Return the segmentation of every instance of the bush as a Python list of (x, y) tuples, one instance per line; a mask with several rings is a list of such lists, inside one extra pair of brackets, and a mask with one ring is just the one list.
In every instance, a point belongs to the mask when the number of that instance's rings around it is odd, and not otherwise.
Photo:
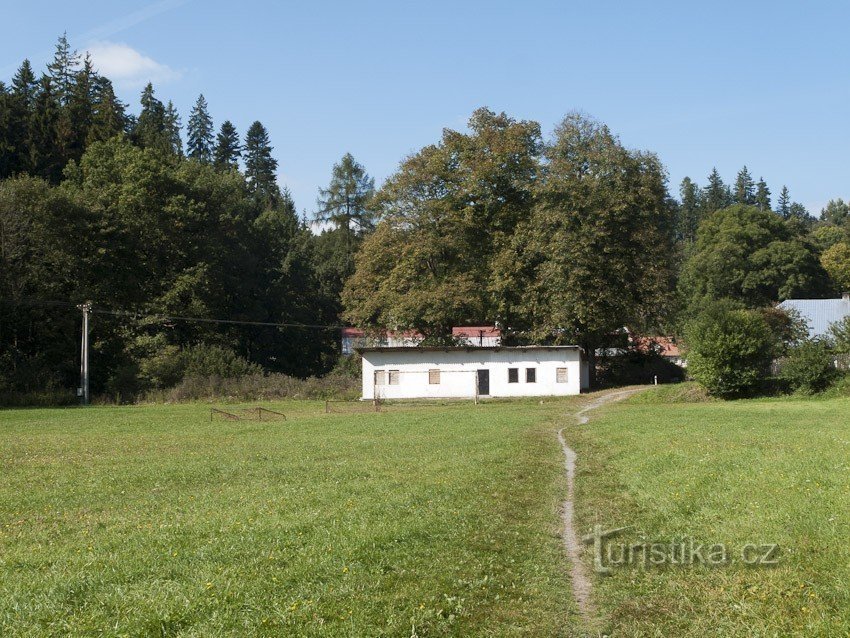
[(698, 314), (685, 328), (685, 340), (687, 348), (688, 372), (691, 377), (705, 387), (710, 394), (723, 397), (737, 396), (753, 391), (766, 375), (770, 362), (780, 349), (781, 339), (775, 335), (761, 312), (737, 308), (727, 302), (719, 302)]
[(790, 389), (807, 394), (811, 394), (825, 390), (836, 376), (837, 371), (834, 365), (834, 355), (829, 343), (822, 340), (806, 340), (789, 350), (788, 357), (781, 363), (780, 378), (787, 382)]
[(336, 398), (343, 399), (353, 399), (359, 397), (360, 389), (360, 380), (349, 375), (333, 372), (323, 377), (313, 377), (301, 379), (281, 374), (267, 374), (258, 373), (236, 377), (226, 378), (219, 376), (200, 377), (196, 376), (188, 376), (175, 387), (169, 390), (149, 393), (147, 400), (176, 402), (198, 400), (224, 400), (235, 401), (274, 400), (287, 398), (320, 399)]
[(157, 389), (174, 387), (187, 377), (215, 377), (228, 379), (238, 377), (262, 374), (262, 369), (259, 365), (249, 362), (231, 350), (219, 346), (197, 345), (182, 349), (172, 345), (164, 345), (152, 355), (143, 359), (140, 365), (140, 374), (147, 387)]

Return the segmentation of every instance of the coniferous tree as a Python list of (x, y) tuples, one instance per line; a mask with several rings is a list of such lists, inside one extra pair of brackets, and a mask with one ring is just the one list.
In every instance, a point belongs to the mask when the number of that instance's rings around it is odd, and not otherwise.
[(679, 208), (679, 215), (678, 232), (681, 239), (685, 241), (690, 242), (695, 239), (696, 233), (700, 220), (700, 193), (698, 185), (686, 176), (681, 183), (680, 190), (681, 204)]
[(783, 185), (777, 203), (777, 208), (775, 212), (785, 219), (790, 218), (790, 209), (791, 203), (789, 191), (787, 186)]
[(241, 153), (241, 149), (238, 134), (234, 125), (229, 120), (225, 120), (222, 124), (219, 132), (217, 136), (216, 146), (214, 152), (214, 162), (217, 167), (222, 169), (227, 168), (238, 168), (238, 163)]
[(53, 90), (51, 79), (45, 75), (40, 82), (29, 124), (27, 145), (29, 152), (29, 166), (32, 174), (42, 177), (53, 183), (58, 183), (61, 177), (62, 165), (58, 134), (58, 127), (60, 116), (60, 109), (57, 98)]
[(770, 190), (763, 178), (760, 178), (756, 186), (755, 205), (762, 210), (771, 210)]
[(11, 120), (12, 108), (12, 101), (5, 84), (0, 80), (0, 180), (12, 175), (12, 171), (14, 158), (14, 140), (12, 136)]
[(182, 155), (183, 151), (182, 139), (180, 132), (182, 126), (180, 117), (178, 112), (174, 106), (172, 101), (169, 101), (165, 110), (165, 116), (164, 120), (166, 137), (170, 150), (177, 155)]
[(11, 148), (11, 155), (8, 159), (7, 168), (9, 175), (26, 171), (30, 169), (29, 148), (29, 128), (37, 94), (38, 84), (29, 61), (25, 59), (13, 78), (9, 94), (9, 120), (7, 136), (8, 142)]
[(208, 112), (208, 105), (202, 93), (198, 98), (191, 112), (187, 125), (187, 156), (205, 163), (211, 162), (213, 158), (213, 122)]
[(80, 56), (76, 50), (72, 50), (67, 39), (67, 34), (63, 33), (57, 43), (53, 61), (48, 66), (48, 73), (52, 81), (53, 88), (57, 101), (61, 106), (65, 106), (70, 100), (80, 62)]
[(755, 204), (755, 185), (751, 176), (745, 165), (738, 174), (735, 185), (734, 198), (735, 203), (750, 205)]
[(62, 110), (60, 121), (60, 142), (63, 152), (63, 164), (72, 159), (78, 161), (85, 150), (88, 140), (93, 121), (94, 105), (94, 89), (95, 73), (90, 56), (87, 54), (84, 59), (83, 66), (76, 75), (67, 104)]
[(374, 215), (368, 204), (374, 194), (374, 179), (367, 174), (363, 166), (356, 161), (350, 153), (346, 153), (338, 164), (334, 164), (331, 181), (327, 189), (319, 189), (318, 208), (316, 215), (317, 221), (331, 223), (347, 232), (361, 234), (371, 229), (374, 221)]
[(276, 181), (277, 160), (273, 158), (271, 153), (273, 148), (270, 144), (268, 133), (264, 126), (259, 121), (255, 121), (247, 131), (243, 154), (245, 165), (245, 175), (248, 185), (256, 200), (268, 207), (275, 207), (281, 200), (281, 193)]
[(166, 130), (166, 112), (164, 104), (156, 98), (152, 84), (148, 83), (141, 94), (141, 109), (133, 133), (133, 138), (137, 144), (143, 147), (156, 148), (163, 150), (171, 150), (171, 140)]
[(714, 167), (708, 178), (708, 183), (703, 192), (702, 200), (704, 211), (703, 217), (716, 211), (724, 208), (730, 205), (731, 201), (729, 190), (724, 183), (717, 169)]
[(843, 199), (839, 198), (835, 200), (830, 200), (822, 210), (820, 215), (820, 219), (825, 222), (838, 226), (844, 225), (850, 217), (850, 203), (845, 203)]
[(104, 141), (113, 137), (125, 131), (128, 123), (124, 105), (115, 95), (111, 81), (104, 77), (96, 75), (93, 84), (93, 109), (91, 125), (87, 142)]

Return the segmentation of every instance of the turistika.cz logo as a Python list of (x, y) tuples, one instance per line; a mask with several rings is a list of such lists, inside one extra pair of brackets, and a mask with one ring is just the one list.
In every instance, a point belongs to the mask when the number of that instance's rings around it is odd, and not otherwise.
[(709, 544), (695, 541), (691, 538), (665, 542), (657, 542), (642, 540), (638, 542), (616, 542), (611, 539), (631, 527), (624, 527), (607, 530), (597, 524), (591, 533), (582, 538), (583, 543), (593, 546), (593, 556), (594, 572), (603, 575), (609, 575), (614, 569), (633, 567), (641, 568), (682, 567), (692, 567), (701, 566), (718, 567), (739, 563), (749, 566), (774, 566), (779, 563), (781, 551), (778, 544), (770, 543), (747, 543), (735, 549), (724, 543)]

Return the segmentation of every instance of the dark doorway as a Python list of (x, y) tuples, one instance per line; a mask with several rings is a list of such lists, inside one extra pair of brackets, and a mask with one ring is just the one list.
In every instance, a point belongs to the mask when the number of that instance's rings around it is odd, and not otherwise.
[(489, 370), (483, 369), (478, 369), (477, 372), (477, 394), (480, 396), (484, 396), (489, 395)]

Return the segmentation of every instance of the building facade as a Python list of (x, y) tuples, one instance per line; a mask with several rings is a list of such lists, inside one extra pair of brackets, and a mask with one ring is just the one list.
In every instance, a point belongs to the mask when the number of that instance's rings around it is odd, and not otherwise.
[(840, 299), (789, 299), (778, 304), (778, 308), (796, 313), (804, 320), (807, 326), (809, 339), (820, 338), (828, 336), (832, 325), (841, 322), (850, 315), (850, 293), (843, 293)]
[(506, 397), (574, 395), (589, 387), (589, 371), (583, 350), (577, 346), (492, 347), (379, 347), (358, 349), (362, 357), (362, 396), (363, 400), (382, 399)]

